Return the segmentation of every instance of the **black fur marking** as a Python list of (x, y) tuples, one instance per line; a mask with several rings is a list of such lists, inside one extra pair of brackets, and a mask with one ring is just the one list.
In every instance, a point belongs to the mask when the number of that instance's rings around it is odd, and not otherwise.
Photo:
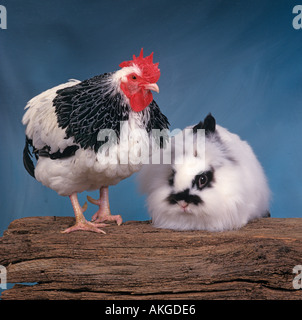
[(205, 134), (207, 135), (211, 133), (214, 133), (216, 128), (216, 121), (214, 117), (213, 117), (210, 112), (204, 120), (204, 122), (201, 121), (193, 127), (193, 133), (196, 134), (198, 129), (203, 129), (205, 130)]
[(211, 136), (211, 141), (219, 145), (219, 147), (223, 152), (225, 154), (225, 158), (231, 162), (235, 165), (237, 164), (237, 160), (232, 156), (229, 154), (230, 152), (228, 147), (224, 144), (219, 135), (218, 132), (216, 132), (214, 133), (216, 134)]
[(221, 139), (217, 131), (216, 130), (216, 121), (214, 117), (213, 117), (210, 112), (204, 120), (204, 122), (201, 121), (193, 127), (193, 133), (196, 134), (198, 129), (205, 129), (205, 134), (207, 137), (210, 133), (211, 134), (209, 138), (210, 138), (212, 143), (213, 142), (219, 144), (219, 148), (225, 153), (225, 158), (231, 162), (236, 165), (237, 164), (237, 160), (229, 154), (229, 151)]
[[(57, 91), (57, 95), (53, 102), (57, 116), (58, 123), (59, 127), (66, 129), (66, 138), (73, 137), (75, 142), (85, 149), (92, 147), (95, 152), (107, 141), (97, 141), (98, 132), (102, 129), (110, 129), (114, 130), (119, 141), (120, 131), (120, 122), (129, 120), (130, 106), (122, 102), (122, 98), (119, 93), (113, 94), (113, 89), (110, 85), (110, 79), (113, 73), (108, 73), (91, 78), (73, 86), (62, 89)], [(144, 124), (148, 133), (153, 129), (168, 129), (169, 123), (167, 119), (161, 112), (155, 101), (152, 101), (150, 105), (141, 112), (150, 112), (149, 122)]]
[(203, 128), (205, 129), (205, 133), (206, 135), (210, 133), (214, 133), (215, 131), (216, 125), (216, 121), (215, 119), (211, 114), (210, 112), (204, 120)]
[(196, 195), (192, 195), (189, 193), (189, 189), (187, 189), (182, 192), (176, 193), (172, 193), (165, 199), (171, 204), (176, 204), (177, 202), (182, 200), (189, 204), (192, 203), (195, 205), (202, 203), (202, 199), (198, 196)]
[(197, 132), (197, 130), (202, 129), (203, 129), (203, 122), (201, 121), (193, 127), (193, 134), (196, 134)]
[[(207, 187), (212, 187), (213, 178), (214, 176), (214, 172), (212, 171), (208, 171), (201, 174), (195, 176), (194, 180), (192, 182), (192, 188), (195, 187), (199, 190), (201, 190)], [(205, 183), (203, 184), (200, 183), (200, 179), (204, 179)]]
[(35, 168), (34, 164), (32, 160), (33, 155), (31, 149), (30, 151), (30, 147), (32, 147), (32, 140), (30, 139), (26, 136), (25, 146), (23, 152), (23, 163), (25, 168), (30, 175), (34, 178), (35, 178), (35, 176), (34, 172)]

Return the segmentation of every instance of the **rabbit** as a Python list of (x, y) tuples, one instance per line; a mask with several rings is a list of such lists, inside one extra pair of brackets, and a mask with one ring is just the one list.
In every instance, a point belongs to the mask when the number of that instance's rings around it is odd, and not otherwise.
[[(199, 131), (203, 132), (205, 139), (203, 152), (197, 152), (196, 146), (192, 153), (183, 152), (182, 161), (178, 161), (178, 157), (175, 153), (177, 136), (174, 137), (174, 145), (171, 149), (173, 154), (171, 164), (145, 164), (139, 174), (139, 184), (142, 192), (147, 194), (147, 205), (154, 227), (178, 230), (193, 230), (222, 231), (239, 229), (253, 219), (270, 216), (269, 207), (271, 194), (265, 174), (251, 147), (237, 135), (216, 124), (215, 118), (210, 114), (195, 126), (187, 127), (191, 133), (196, 144), (196, 136)], [(170, 152), (168, 147), (165, 152)]]

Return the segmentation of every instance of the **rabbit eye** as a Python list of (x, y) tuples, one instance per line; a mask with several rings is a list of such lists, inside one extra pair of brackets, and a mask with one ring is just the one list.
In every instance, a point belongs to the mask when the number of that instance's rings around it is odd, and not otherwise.
[(207, 183), (208, 182), (208, 178), (207, 178), (206, 174), (201, 174), (198, 179), (197, 184), (198, 189), (202, 189)]
[(194, 180), (192, 182), (192, 187), (194, 187), (194, 186), (199, 190), (201, 190), (206, 187), (212, 187), (212, 181), (214, 181), (214, 169), (212, 169), (212, 170), (204, 172), (200, 174), (195, 176)]

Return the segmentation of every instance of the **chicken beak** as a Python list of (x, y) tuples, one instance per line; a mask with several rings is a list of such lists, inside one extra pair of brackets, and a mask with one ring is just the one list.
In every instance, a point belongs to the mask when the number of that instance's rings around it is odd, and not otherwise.
[(155, 83), (149, 83), (145, 85), (144, 84), (144, 88), (147, 90), (151, 90), (156, 92), (159, 93), (159, 88), (157, 84)]

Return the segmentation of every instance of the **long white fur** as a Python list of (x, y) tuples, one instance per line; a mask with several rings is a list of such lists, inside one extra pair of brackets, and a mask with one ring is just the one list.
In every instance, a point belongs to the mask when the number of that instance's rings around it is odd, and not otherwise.
[[(35, 170), (35, 175), (36, 179), (46, 186), (54, 190), (60, 195), (67, 196), (75, 192), (82, 192), (86, 190), (95, 190), (104, 186), (115, 185), (121, 180), (126, 178), (141, 168), (142, 163), (130, 162), (137, 157), (132, 153), (138, 151), (133, 147), (137, 144), (137, 140), (133, 135), (134, 130), (140, 127), (143, 119), (140, 118), (146, 117), (147, 112), (135, 113), (130, 110), (128, 123), (129, 133), (128, 145), (123, 144), (112, 146), (111, 152), (113, 152), (120, 148), (117, 152), (129, 152), (129, 160), (127, 164), (120, 164), (118, 159), (117, 163), (102, 162), (100, 156), (94, 152), (91, 148), (86, 149), (80, 148), (76, 151), (75, 155), (69, 158), (53, 160), (45, 157), (39, 157)], [(67, 147), (75, 144), (72, 137), (65, 139), (66, 135), (65, 130), (58, 126), (53, 100), (55, 98), (57, 90), (67, 87), (75, 85), (81, 81), (76, 80), (73, 80), (50, 89), (40, 94), (29, 101), (26, 106), (26, 112), (21, 122), (26, 126), (26, 134), (29, 139), (32, 139), (35, 148), (40, 149), (47, 145), (51, 147), (51, 153), (62, 151)], [(137, 66), (126, 67), (114, 73), (109, 83), (114, 89), (114, 93), (120, 89), (120, 82), (126, 80), (125, 76), (132, 72), (139, 72)], [(142, 138), (140, 143), (143, 143), (149, 139), (146, 131), (144, 131), (145, 136)], [(126, 103), (128, 98), (122, 94)]]
[[(201, 161), (203, 154), (196, 157), (192, 155), (184, 158), (183, 164), (161, 165), (145, 165), (138, 176), (142, 192), (147, 193), (147, 203), (154, 227), (181, 230), (198, 230), (221, 231), (241, 228), (249, 221), (266, 215), (269, 209), (270, 192), (265, 174), (253, 151), (247, 142), (241, 140), (238, 135), (231, 133), (223, 127), (216, 125), (216, 131), (220, 138), (219, 142), (216, 134), (206, 136), (205, 147), (205, 161)], [(183, 191), (189, 187), (191, 194), (199, 195), (203, 202), (199, 205), (189, 204), (186, 212), (177, 204), (170, 204), (167, 199), (171, 192), (175, 193)], [(211, 169), (214, 168), (214, 179), (211, 186), (200, 191), (192, 187), (192, 181), (196, 175)], [(169, 185), (168, 180), (172, 172), (172, 168), (176, 171), (173, 186)]]

